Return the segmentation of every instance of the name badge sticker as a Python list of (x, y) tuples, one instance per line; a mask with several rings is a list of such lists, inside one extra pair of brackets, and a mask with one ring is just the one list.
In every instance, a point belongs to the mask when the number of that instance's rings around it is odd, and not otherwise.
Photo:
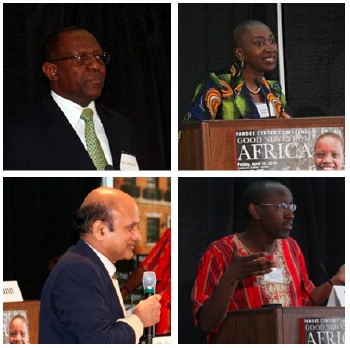
[(269, 118), (271, 112), (271, 117), (276, 117), (275, 113), (274, 108), (271, 102), (269, 104), (269, 111), (266, 103), (257, 103), (255, 104), (257, 108), (260, 115), (260, 118)]
[(264, 279), (266, 282), (275, 283), (283, 283), (282, 270), (283, 269), (277, 268), (272, 268), (272, 272), (269, 273), (264, 275)]
[(135, 156), (133, 155), (122, 152), (121, 156), (120, 165), (120, 169), (121, 171), (134, 170), (138, 171), (139, 169), (137, 161)]

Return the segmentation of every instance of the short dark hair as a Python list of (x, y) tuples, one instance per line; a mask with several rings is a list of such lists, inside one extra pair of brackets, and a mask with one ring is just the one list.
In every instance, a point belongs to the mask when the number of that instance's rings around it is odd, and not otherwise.
[(277, 181), (271, 180), (259, 180), (250, 185), (246, 190), (243, 197), (243, 207), (244, 213), (246, 218), (250, 218), (250, 214), (248, 208), (250, 203), (262, 203), (268, 194), (269, 195), (271, 192), (271, 188), (282, 187), (286, 188), (284, 185)]
[(52, 32), (46, 37), (43, 48), (43, 62), (51, 62), (54, 58), (58, 58), (55, 56), (59, 53), (60, 39), (61, 35), (67, 32), (74, 31), (86, 31), (86, 29), (76, 26), (68, 26), (70, 27), (66, 27), (58, 29)]
[(114, 231), (114, 226), (113, 219), (114, 213), (112, 209), (106, 205), (100, 202), (97, 202), (80, 207), (77, 211), (74, 216), (73, 224), (73, 228), (81, 235), (82, 234), (88, 233), (92, 231), (92, 227), (95, 222), (99, 220), (104, 222), (107, 224), (110, 231)]

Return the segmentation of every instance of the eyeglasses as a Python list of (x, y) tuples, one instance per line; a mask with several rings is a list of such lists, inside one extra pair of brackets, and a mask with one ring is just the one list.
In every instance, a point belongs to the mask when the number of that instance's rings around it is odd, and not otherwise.
[(67, 57), (51, 60), (51, 63), (58, 61), (70, 59), (75, 59), (77, 64), (80, 65), (90, 65), (94, 57), (98, 63), (102, 65), (106, 65), (110, 62), (111, 55), (104, 51), (103, 55), (98, 55), (82, 54), (74, 56)]
[(280, 211), (285, 212), (289, 207), (292, 212), (294, 212), (295, 211), (297, 207), (296, 204), (293, 203), (289, 205), (285, 203), (276, 204), (258, 203), (254, 203), (254, 204), (262, 206), (274, 206), (278, 207)]

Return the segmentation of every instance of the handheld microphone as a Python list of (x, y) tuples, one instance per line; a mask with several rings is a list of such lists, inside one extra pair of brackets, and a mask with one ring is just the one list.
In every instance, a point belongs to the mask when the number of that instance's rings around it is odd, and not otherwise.
[[(145, 299), (146, 299), (155, 294), (156, 282), (157, 281), (155, 272), (144, 272), (143, 275), (143, 281), (144, 295)], [(155, 327), (153, 324), (153, 326), (145, 328), (144, 333), (146, 344), (152, 344), (153, 337), (155, 337)]]
[(254, 82), (260, 89), (264, 98), (264, 100), (267, 106), (269, 117), (270, 118), (272, 117), (269, 103), (267, 97), (267, 96), (262, 85), (262, 78), (260, 77), (255, 77), (254, 80)]
[(115, 170), (113, 166), (109, 164), (108, 163), (105, 167), (105, 170)]
[(325, 266), (321, 263), (317, 263), (317, 265), (316, 265), (319, 271), (320, 270), (321, 272), (332, 286), (333, 286), (333, 284), (326, 271)]

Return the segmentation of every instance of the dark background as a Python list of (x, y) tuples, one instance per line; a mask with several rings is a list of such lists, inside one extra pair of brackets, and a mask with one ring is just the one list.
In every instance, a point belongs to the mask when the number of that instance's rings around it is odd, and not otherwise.
[(3, 280), (17, 280), (24, 300), (40, 300), (41, 290), (49, 273), (48, 264), (49, 260), (62, 254), (72, 245), (76, 243), (79, 237), (72, 229), (73, 214), (79, 208), (87, 194), (92, 190), (100, 186), (102, 178), (3, 178), (3, 187)]
[[(286, 90), (286, 95), (289, 106), (288, 110), (294, 117), (313, 116), (345, 116), (345, 4), (299, 4), (282, 4)], [(231, 65), (233, 61), (232, 32), (235, 26), (246, 19), (258, 19), (267, 24), (277, 36), (277, 11), (276, 4), (179, 4), (179, 90), (178, 94), (179, 100), (179, 128), (182, 129), (182, 120), (189, 107), (197, 85), (205, 73), (211, 71), (216, 71)], [(272, 79), (278, 79), (278, 68), (276, 71), (266, 76)]]
[(4, 43), (3, 70), (4, 89), (3, 103), (4, 117), (8, 117), (17, 112), (40, 100), (48, 91), (41, 69), (42, 45), (47, 34), (59, 28), (74, 25), (85, 28), (95, 35), (102, 48), (111, 54), (111, 60), (107, 68), (107, 76), (103, 93), (98, 101), (131, 119), (136, 128), (138, 149), (138, 160), (140, 169), (170, 169), (171, 156), (170, 137), (171, 126), (170, 117), (170, 68), (171, 52), (170, 48), (171, 32), (171, 4), (26, 4), (3, 4), (3, 39)]
[[(261, 178), (179, 178), (178, 188), (179, 192), (178, 204), (179, 208), (179, 229), (178, 246), (179, 250), (178, 279), (179, 288), (178, 299), (178, 320), (179, 343), (206, 343), (206, 334), (195, 327), (192, 315), (191, 294), (192, 288), (196, 275), (197, 266), (200, 258), (210, 243), (230, 234), (244, 231), (245, 222), (242, 212), (242, 199), (246, 186)], [(329, 277), (333, 276), (345, 261), (345, 178), (265, 178), (279, 181), (290, 189), (297, 207), (291, 237), (297, 241), (304, 254), (309, 277), (317, 286), (326, 281), (324, 277), (316, 267), (317, 262), (322, 262), (325, 266)]]

